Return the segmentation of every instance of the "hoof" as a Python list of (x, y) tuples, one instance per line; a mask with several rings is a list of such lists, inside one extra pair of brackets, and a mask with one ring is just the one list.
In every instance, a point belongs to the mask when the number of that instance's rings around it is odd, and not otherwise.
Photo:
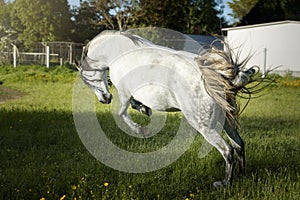
[(150, 131), (149, 129), (144, 127), (140, 127), (140, 131), (139, 131), (141, 135), (143, 135), (145, 137), (152, 135), (151, 129)]
[(147, 115), (149, 118), (152, 114), (152, 112), (151, 108), (149, 108), (143, 105), (142, 107), (141, 105), (140, 111), (141, 113)]
[(227, 186), (227, 184), (223, 181), (216, 181), (218, 182), (214, 182), (213, 185), (215, 188), (223, 188)]

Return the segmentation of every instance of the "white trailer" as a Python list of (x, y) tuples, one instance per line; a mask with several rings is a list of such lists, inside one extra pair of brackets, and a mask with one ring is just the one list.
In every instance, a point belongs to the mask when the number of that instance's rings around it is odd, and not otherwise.
[(247, 65), (248, 66), (258, 65), (261, 69), (262, 72), (269, 69), (280, 66), (274, 71), (277, 73), (284, 74), (289, 73), (295, 76), (300, 76), (300, 21), (291, 21), (283, 21), (270, 23), (228, 28), (221, 29), (226, 36), (225, 40), (236, 53), (240, 50), (240, 59), (243, 59), (252, 54), (252, 56)]

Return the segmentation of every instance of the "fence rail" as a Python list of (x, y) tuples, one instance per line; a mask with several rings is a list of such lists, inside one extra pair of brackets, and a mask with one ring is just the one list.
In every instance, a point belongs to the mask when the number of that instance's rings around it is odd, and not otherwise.
[(80, 59), (83, 47), (83, 44), (79, 43), (65, 42), (46, 42), (44, 43), (38, 43), (36, 49), (29, 52), (19, 49), (16, 45), (12, 45), (11, 49), (9, 49), (5, 52), (0, 52), (0, 64), (12, 64), (15, 68), (18, 65), (31, 65), (31, 64), (47, 66), (48, 67), (51, 65), (62, 65), (67, 62), (73, 63), (73, 58)]

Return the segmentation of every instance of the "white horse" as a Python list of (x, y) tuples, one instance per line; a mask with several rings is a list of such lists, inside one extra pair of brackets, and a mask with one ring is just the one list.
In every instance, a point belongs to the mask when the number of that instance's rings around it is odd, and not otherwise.
[[(236, 93), (251, 81), (251, 76), (257, 72), (252, 68), (244, 71), (243, 65), (233, 61), (231, 53), (213, 49), (209, 50), (202, 56), (182, 51), (176, 51), (165, 47), (157, 46), (138, 36), (123, 32), (107, 31), (101, 33), (88, 43), (83, 53), (79, 67), (82, 79), (94, 92), (101, 103), (111, 103), (112, 97), (108, 89), (108, 69), (110, 73), (110, 77), (117, 90), (121, 105), (119, 114), (127, 125), (136, 133), (146, 135), (150, 133), (144, 128), (132, 121), (127, 113), (132, 98), (152, 109), (162, 111), (181, 111), (191, 126), (197, 130), (212, 145), (221, 153), (226, 162), (226, 171), (224, 181), (214, 182), (214, 186), (225, 186), (232, 182), (233, 174), (234, 150), (237, 154), (241, 174), (245, 173), (244, 143), (237, 131), (237, 116), (238, 110), (235, 99)], [(218, 132), (216, 126), (217, 122), (222, 123), (231, 143), (226, 142)]]

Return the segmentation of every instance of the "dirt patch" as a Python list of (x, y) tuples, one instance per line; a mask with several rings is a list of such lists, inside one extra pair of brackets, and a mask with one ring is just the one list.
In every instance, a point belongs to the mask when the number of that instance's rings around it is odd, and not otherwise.
[(16, 99), (20, 98), (25, 95), (25, 93), (14, 89), (6, 88), (0, 85), (0, 103), (3, 103), (7, 101)]

